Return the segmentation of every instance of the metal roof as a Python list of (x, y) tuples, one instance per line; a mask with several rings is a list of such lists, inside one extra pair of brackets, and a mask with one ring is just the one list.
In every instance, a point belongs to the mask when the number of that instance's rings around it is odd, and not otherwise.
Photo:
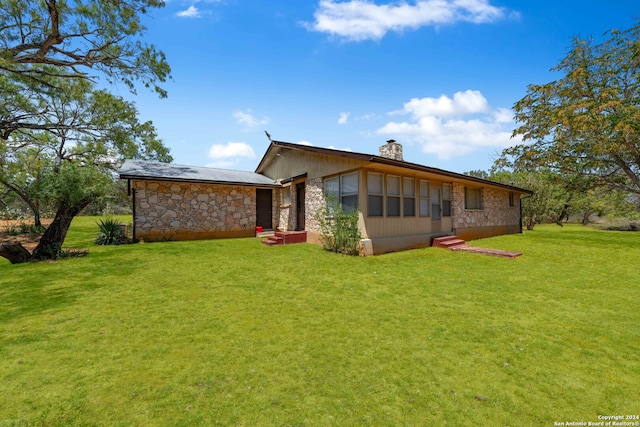
[(272, 179), (254, 172), (230, 170), (195, 166), (172, 164), (152, 161), (134, 160), (126, 160), (118, 172), (121, 179), (134, 179), (209, 183), (230, 184), (256, 186), (279, 186), (279, 184)]

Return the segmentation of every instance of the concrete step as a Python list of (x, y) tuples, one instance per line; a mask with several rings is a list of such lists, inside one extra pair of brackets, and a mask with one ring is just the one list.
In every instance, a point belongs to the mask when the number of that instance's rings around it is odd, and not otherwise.
[(302, 243), (306, 242), (307, 238), (306, 231), (292, 231), (290, 232), (275, 232), (274, 235), (269, 236), (267, 240), (263, 240), (262, 243), (271, 246), (289, 244)]
[(442, 237), (434, 238), (433, 241), (432, 246), (442, 248), (451, 248), (460, 246), (466, 243), (464, 240), (460, 239), (455, 236), (444, 236)]

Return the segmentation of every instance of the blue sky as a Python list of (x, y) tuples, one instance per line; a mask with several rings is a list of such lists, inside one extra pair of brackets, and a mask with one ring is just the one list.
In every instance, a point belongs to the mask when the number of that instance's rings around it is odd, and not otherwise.
[(265, 129), (276, 140), (375, 154), (388, 138), (403, 143), (405, 160), (458, 172), (489, 168), (502, 149), (519, 141), (510, 138), (513, 128), (511, 106), (525, 95), (529, 83), (546, 83), (559, 77), (549, 70), (564, 57), (574, 36), (601, 38), (604, 32), (613, 28), (629, 28), (640, 15), (638, 0), (407, 0), (403, 2), (384, 0), (168, 0), (164, 8), (152, 11), (145, 39), (165, 52), (172, 69), (173, 80), (165, 85), (170, 97), (161, 100), (143, 88), (131, 98), (124, 87), (118, 89), (122, 95), (135, 101), (142, 119), (152, 120), (165, 144), (170, 148), (176, 163), (254, 171), (268, 144)]

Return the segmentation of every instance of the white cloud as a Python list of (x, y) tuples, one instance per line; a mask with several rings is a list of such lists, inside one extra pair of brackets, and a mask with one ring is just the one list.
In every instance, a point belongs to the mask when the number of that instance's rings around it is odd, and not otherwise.
[(309, 146), (313, 146), (314, 145), (310, 142), (305, 140), (301, 141), (296, 142), (296, 144)]
[(240, 111), (236, 111), (233, 115), (236, 119), (238, 123), (247, 127), (248, 128), (254, 128), (258, 126), (268, 124), (269, 120), (266, 116), (261, 119), (257, 119), (252, 113), (251, 109), (247, 109), (247, 112)]
[(519, 141), (511, 139), (513, 124), (513, 116), (510, 110), (503, 108), (492, 110), (484, 96), (478, 91), (457, 92), (452, 98), (443, 95), (438, 98), (415, 98), (404, 104), (403, 110), (392, 111), (392, 115), (407, 114), (411, 118), (406, 121), (393, 121), (376, 130), (376, 134), (389, 135), (396, 139), (419, 143), (424, 153), (436, 155), (439, 159), (444, 160), (471, 153), (482, 148), (491, 148), (502, 149), (513, 145)]
[(186, 10), (176, 13), (176, 16), (180, 17), (193, 18), (198, 18), (201, 16), (199, 11), (194, 5), (190, 5)]
[(210, 147), (208, 157), (218, 161), (225, 159), (231, 159), (241, 157), (252, 159), (256, 157), (255, 152), (251, 146), (243, 142), (230, 142), (226, 144), (215, 144)]
[(496, 123), (512, 123), (514, 120), (514, 116), (512, 110), (504, 108), (499, 108), (493, 113), (495, 118)]
[(370, 0), (353, 0), (347, 1), (321, 0), (315, 14), (315, 22), (302, 24), (312, 31), (328, 33), (334, 36), (352, 41), (373, 40), (381, 40), (389, 31), (401, 32), (405, 30), (413, 30), (426, 26), (433, 26), (458, 22), (469, 22), (478, 24), (492, 22), (503, 18), (509, 14), (518, 15), (503, 8), (492, 6), (489, 0), (416, 0), (412, 5), (404, 1), (379, 5)]
[(346, 124), (348, 121), (350, 113), (348, 112), (341, 112), (338, 120), (338, 124)]
[(452, 117), (464, 114), (482, 113), (487, 111), (489, 107), (486, 98), (478, 91), (468, 90), (464, 92), (457, 92), (452, 99), (443, 94), (438, 98), (414, 98), (405, 104), (403, 109), (392, 114), (399, 114), (410, 113), (415, 118), (427, 116)]

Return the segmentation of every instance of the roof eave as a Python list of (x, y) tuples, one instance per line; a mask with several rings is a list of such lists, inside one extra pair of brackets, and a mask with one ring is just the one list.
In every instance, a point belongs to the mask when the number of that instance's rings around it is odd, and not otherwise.
[(152, 181), (175, 182), (193, 183), (202, 184), (229, 185), (255, 187), (267, 187), (278, 188), (282, 186), (276, 182), (270, 183), (255, 183), (231, 181), (202, 180), (181, 178), (167, 177), (158, 177), (124, 174), (120, 174), (119, 179), (135, 180)]
[(341, 157), (364, 161), (395, 166), (407, 169), (417, 170), (449, 177), (456, 179), (503, 188), (526, 194), (533, 194), (533, 191), (501, 183), (445, 170), (408, 162), (388, 158), (374, 155), (305, 145), (291, 143), (280, 141), (272, 141), (256, 169), (256, 174), (260, 172), (268, 161), (268, 157), (273, 149), (279, 147)]
[(461, 180), (476, 182), (482, 184), (500, 187), (527, 194), (533, 194), (533, 191), (506, 184), (458, 173), (408, 162), (376, 156), (371, 156), (370, 161), (376, 163), (385, 164), (399, 167), (413, 169), (450, 177)]

